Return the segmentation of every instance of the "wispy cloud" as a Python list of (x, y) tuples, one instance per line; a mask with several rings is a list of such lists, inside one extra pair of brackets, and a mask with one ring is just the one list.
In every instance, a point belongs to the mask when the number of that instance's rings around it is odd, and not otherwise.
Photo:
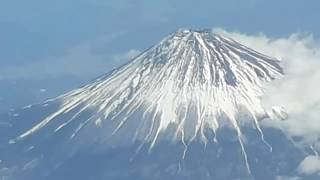
[(117, 62), (121, 61), (122, 63), (124, 59), (125, 60), (131, 59), (140, 54), (141, 52), (140, 50), (132, 49), (128, 50), (128, 51), (121, 54), (116, 54), (112, 56), (112, 60)]

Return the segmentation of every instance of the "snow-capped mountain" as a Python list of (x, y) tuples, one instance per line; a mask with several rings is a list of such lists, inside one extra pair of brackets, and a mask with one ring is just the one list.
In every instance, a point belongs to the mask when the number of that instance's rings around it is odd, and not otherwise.
[[(270, 117), (261, 104), (264, 84), (281, 77), (283, 73), (278, 60), (259, 53), (228, 38), (208, 31), (181, 30), (170, 35), (123, 66), (85, 86), (38, 105), (28, 106), (9, 115), (11, 127), (3, 129), (1, 142), (10, 142), (0, 148), (4, 155), (0, 159), (9, 166), (6, 177), (29, 177), (33, 179), (69, 179), (68, 174), (77, 179), (164, 179), (193, 179), (198, 176), (202, 179), (267, 179), (294, 175), (294, 169), (307, 153), (296, 147), (294, 143), (279, 130), (263, 127), (260, 122)], [(125, 171), (127, 176), (120, 172)]]

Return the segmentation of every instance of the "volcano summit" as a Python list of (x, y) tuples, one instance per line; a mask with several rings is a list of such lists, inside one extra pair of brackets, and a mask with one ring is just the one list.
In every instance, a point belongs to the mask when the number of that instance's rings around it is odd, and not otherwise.
[(10, 142), (0, 149), (3, 161), (7, 169), (6, 177), (39, 179), (177, 179), (274, 179), (284, 176), (294, 176), (296, 168), (308, 152), (299, 148), (279, 129), (261, 126), (261, 121), (272, 120), (261, 104), (264, 85), (272, 80), (284, 76), (278, 60), (259, 53), (228, 38), (208, 31), (181, 30), (170, 35), (123, 66), (87, 85), (41, 104), (26, 107), (10, 114), (5, 117), (12, 126), (2, 130), (3, 142)]

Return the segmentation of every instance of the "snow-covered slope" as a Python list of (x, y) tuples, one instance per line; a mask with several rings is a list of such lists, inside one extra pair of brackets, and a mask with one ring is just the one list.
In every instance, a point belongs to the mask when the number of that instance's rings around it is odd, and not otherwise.
[[(261, 97), (263, 93), (263, 86), (270, 81), (283, 75), (279, 61), (259, 53), (228, 38), (208, 31), (181, 30), (170, 35), (123, 66), (85, 86), (39, 105), (25, 107), (20, 114), (14, 114), (12, 123), (15, 128), (8, 131), (11, 146), (20, 147), (15, 149), (24, 149), (34, 155), (40, 152), (42, 159), (47, 148), (51, 147), (60, 153), (61, 146), (65, 150), (71, 151), (73, 155), (80, 151), (89, 147), (104, 149), (127, 147), (136, 147), (135, 152), (143, 151), (146, 146), (150, 153), (157, 145), (166, 142), (182, 144), (182, 152), (179, 158), (185, 160), (189, 147), (194, 143), (201, 143), (205, 146), (222, 143), (218, 137), (234, 137), (236, 143), (232, 149), (238, 149), (247, 174), (252, 174), (252, 167), (250, 163), (252, 154), (248, 154), (246, 144), (250, 136), (258, 137), (261, 147), (272, 153), (272, 145), (266, 139), (260, 121), (268, 116), (261, 104)], [(26, 117), (25, 113), (30, 117), (28, 122), (21, 123), (18, 117)], [(31, 111), (38, 112), (43, 111), (40, 115), (34, 116)], [(231, 129), (230, 135), (225, 131), (221, 129)], [(61, 152), (58, 157), (66, 155)], [(34, 164), (34, 159), (30, 162)]]
[(93, 115), (76, 128), (72, 137), (88, 124), (95, 124), (98, 128), (104, 124), (112, 124), (114, 128), (111, 134), (115, 134), (130, 121), (130, 117), (137, 111), (143, 111), (143, 115), (137, 127), (132, 133), (137, 134), (132, 138), (143, 139), (155, 143), (160, 133), (166, 130), (170, 124), (176, 125), (174, 138), (179, 137), (183, 139), (192, 140), (199, 132), (205, 142), (209, 137), (204, 137), (203, 130), (207, 127), (215, 131), (220, 125), (221, 116), (227, 117), (222, 121), (229, 121), (234, 128), (238, 129), (237, 115), (241, 112), (248, 113), (253, 119), (259, 129), (258, 118), (265, 116), (265, 112), (261, 104), (260, 99), (263, 94), (262, 89), (264, 83), (280, 76), (282, 71), (277, 61), (243, 46), (229, 39), (210, 32), (185, 30), (172, 34), (153, 47), (140, 55), (124, 66), (118, 69), (111, 74), (97, 80), (93, 83), (64, 95), (60, 98), (63, 102), (60, 109), (44, 119), (38, 124), (18, 137), (16, 141), (20, 140), (48, 125), (57, 118), (75, 109), (74, 116), (59, 123), (54, 132), (58, 132), (70, 124), (83, 112), (89, 109), (93, 111)]

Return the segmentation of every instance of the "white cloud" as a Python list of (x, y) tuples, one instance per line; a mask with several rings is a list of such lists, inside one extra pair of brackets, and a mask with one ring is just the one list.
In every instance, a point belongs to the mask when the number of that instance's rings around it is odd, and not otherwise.
[(105, 72), (109, 71), (114, 68), (120, 65), (129, 60), (133, 57), (139, 53), (139, 50), (131, 49), (126, 52), (119, 54), (108, 56), (102, 55), (95, 53), (90, 47), (86, 46), (79, 46), (69, 50), (64, 56), (51, 58), (39, 62), (35, 62), (25, 65), (6, 66), (0, 67), (0, 80), (30, 79), (45, 79), (51, 77), (55, 77), (72, 76), (82, 78), (93, 77)]
[(121, 61), (131, 59), (135, 57), (141, 53), (141, 51), (134, 49), (130, 49), (130, 50), (121, 54), (119, 54), (113, 55), (113, 58), (112, 59), (116, 61)]
[(47, 89), (40, 89), (39, 91), (43, 93), (47, 92)]
[(298, 168), (299, 173), (309, 175), (315, 174), (319, 174), (320, 172), (320, 158), (317, 156), (308, 156), (301, 162)]
[(276, 125), (281, 127), (288, 133), (293, 136), (302, 136), (309, 142), (316, 143), (317, 139), (320, 138), (320, 47), (319, 45), (312, 35), (304, 34), (293, 34), (286, 38), (271, 38), (262, 34), (254, 35), (248, 35), (236, 32), (228, 32), (221, 29), (215, 29), (214, 31), (224, 34), (249, 47), (268, 55), (282, 60), (282, 66), (284, 67), (285, 75), (282, 79), (275, 81), (267, 88), (264, 103), (267, 109), (271, 109), (272, 106), (283, 106), (288, 114), (288, 119), (284, 121), (277, 121)]
[(298, 177), (291, 177), (283, 176), (280, 176), (276, 177), (276, 180), (302, 180), (302, 178)]

